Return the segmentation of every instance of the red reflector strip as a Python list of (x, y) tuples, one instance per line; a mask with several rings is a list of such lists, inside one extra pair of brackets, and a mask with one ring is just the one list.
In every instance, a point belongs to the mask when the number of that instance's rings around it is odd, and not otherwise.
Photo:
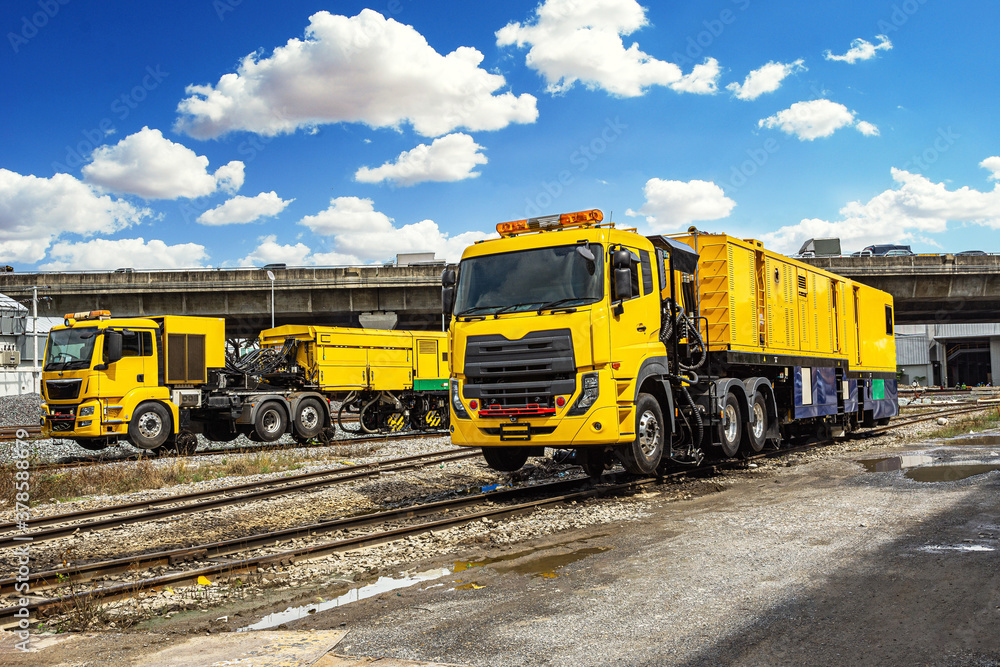
[(496, 406), (487, 407), (478, 412), (479, 417), (529, 416), (543, 416), (554, 415), (556, 412), (555, 408), (542, 407), (536, 404), (532, 404), (524, 407), (513, 407), (507, 408)]

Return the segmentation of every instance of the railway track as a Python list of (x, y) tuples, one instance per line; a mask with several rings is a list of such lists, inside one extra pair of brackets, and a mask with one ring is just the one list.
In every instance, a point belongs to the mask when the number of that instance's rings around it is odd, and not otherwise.
[(204, 456), (225, 455), (239, 455), (285, 451), (306, 447), (313, 448), (346, 446), (369, 442), (401, 441), (447, 435), (447, 431), (422, 431), (391, 434), (382, 434), (332, 439), (328, 442), (303, 443), (295, 442), (278, 442), (220, 449), (202, 449), (189, 454), (178, 454), (174, 452), (158, 454), (139, 451), (135, 454), (110, 458), (99, 455), (92, 457), (80, 457), (53, 463), (37, 463), (32, 465), (32, 471), (56, 471), (91, 465), (125, 462), (132, 462), (144, 459), (156, 459), (162, 457), (196, 458)]
[(41, 428), (37, 425), (26, 425), (4, 426), (0, 426), (0, 442), (13, 440), (17, 438), (17, 433), (20, 431), (25, 431), (29, 438), (40, 436)]
[(479, 449), (463, 450), (446, 450), (397, 458), (382, 462), (355, 465), (329, 470), (316, 471), (274, 479), (167, 497), (159, 499), (78, 511), (29, 520), (24, 527), (16, 522), (0, 523), (0, 550), (23, 546), (26, 535), (35, 543), (57, 539), (80, 532), (95, 532), (126, 524), (141, 523), (172, 516), (195, 513), (246, 502), (373, 477), (389, 472), (397, 472), (432, 465), (454, 462), (478, 456)]

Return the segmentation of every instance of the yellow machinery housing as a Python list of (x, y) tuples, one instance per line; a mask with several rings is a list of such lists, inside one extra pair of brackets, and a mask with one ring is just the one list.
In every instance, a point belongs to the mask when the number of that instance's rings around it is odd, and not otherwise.
[(450, 387), (453, 443), (483, 447), (487, 463), (498, 470), (515, 470), (545, 447), (573, 449), (577, 460), (595, 475), (616, 459), (632, 472), (651, 473), (664, 463), (698, 464), (706, 454), (736, 455), (739, 451), (756, 452), (787, 437), (884, 422), (897, 412), (892, 296), (764, 249), (759, 241), (695, 232), (668, 237), (646, 236), (605, 223), (601, 211), (595, 210), (498, 224), (499, 237), (467, 248), (457, 269), (442, 275), (444, 312), (451, 317), (452, 377)]
[[(405, 429), (434, 429), (446, 425), (448, 417), (447, 400), (448, 369), (447, 332), (395, 331), (297, 325), (286, 325), (260, 332), (261, 348), (281, 348), (294, 340), (294, 348), (288, 353), (296, 368), (290, 372), (293, 379), (301, 378), (303, 386), (314, 388), (342, 403), (338, 411), (338, 422), (342, 429), (358, 430), (344, 425), (343, 414), (356, 415), (360, 430), (372, 433), (382, 431), (393, 432)], [(279, 383), (282, 376), (272, 374), (268, 379)]]

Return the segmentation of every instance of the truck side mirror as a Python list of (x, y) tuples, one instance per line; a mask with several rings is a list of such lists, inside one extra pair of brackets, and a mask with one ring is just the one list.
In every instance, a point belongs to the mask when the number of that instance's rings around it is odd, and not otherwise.
[(455, 296), (455, 285), (457, 281), (457, 272), (453, 269), (445, 269), (442, 272), (441, 276), (442, 288), (442, 313), (445, 315), (450, 315), (453, 309)]
[(627, 268), (616, 268), (614, 272), (615, 279), (614, 282), (614, 300), (621, 301), (631, 298), (631, 271)]
[(631, 254), (628, 250), (620, 249), (614, 251), (612, 254), (612, 266), (617, 271), (622, 269), (629, 270), (631, 267)]
[(106, 346), (103, 365), (106, 370), (107, 366), (120, 360), (123, 355), (123, 337), (121, 332), (113, 331), (105, 331), (106, 341)]

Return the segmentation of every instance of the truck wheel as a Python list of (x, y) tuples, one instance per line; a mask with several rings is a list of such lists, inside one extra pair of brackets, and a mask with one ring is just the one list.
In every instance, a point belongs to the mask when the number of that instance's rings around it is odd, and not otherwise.
[(766, 404), (764, 397), (760, 392), (756, 392), (754, 396), (754, 401), (752, 405), (752, 419), (747, 423), (746, 444), (747, 453), (759, 453), (763, 448), (766, 441), (766, 433), (769, 425)]
[(524, 447), (503, 447), (490, 446), (482, 448), (483, 455), (489, 467), (495, 470), (505, 472), (510, 472), (518, 470), (526, 463), (528, 456), (528, 450)]
[(734, 457), (738, 454), (741, 439), (742, 423), (738, 400), (734, 393), (729, 393), (726, 398), (725, 405), (723, 412), (723, 423), (721, 427), (721, 439), (722, 451), (725, 457), (729, 458)]
[(272, 442), (277, 440), (285, 433), (287, 425), (287, 418), (284, 409), (275, 401), (268, 401), (258, 409), (254, 419), (254, 432), (260, 442)]
[(139, 405), (133, 414), (129, 423), (128, 432), (129, 439), (133, 445), (140, 449), (149, 450), (157, 448), (164, 444), (172, 433), (172, 422), (171, 415), (167, 408), (158, 402), (148, 402)]
[(662, 411), (656, 398), (650, 394), (640, 393), (636, 404), (635, 417), (635, 427), (636, 437), (634, 441), (618, 448), (617, 453), (626, 471), (636, 474), (649, 474), (654, 473), (661, 461), (666, 433)]
[(323, 430), (326, 424), (324, 422), (324, 412), (320, 403), (315, 399), (310, 398), (299, 401), (297, 413), (293, 422), (295, 434), (304, 441), (307, 441), (318, 436)]

